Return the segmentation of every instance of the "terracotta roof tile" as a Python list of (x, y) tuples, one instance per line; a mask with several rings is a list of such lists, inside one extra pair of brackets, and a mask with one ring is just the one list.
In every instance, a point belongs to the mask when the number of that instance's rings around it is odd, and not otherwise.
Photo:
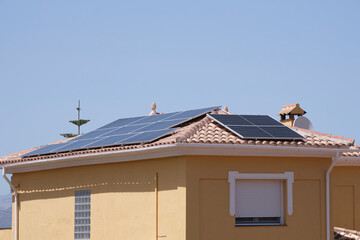
[(306, 111), (305, 111), (301, 108), (300, 108), (299, 104), (287, 104), (289, 105), (284, 105), (280, 112), (279, 111), (278, 115), (295, 114), (300, 114), (302, 115), (306, 113)]

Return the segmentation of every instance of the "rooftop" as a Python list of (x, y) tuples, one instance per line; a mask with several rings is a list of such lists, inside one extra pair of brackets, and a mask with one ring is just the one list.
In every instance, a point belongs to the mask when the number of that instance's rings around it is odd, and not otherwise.
[[(1, 157), (0, 164), (8, 164), (20, 162), (28, 162), (36, 160), (57, 158), (62, 157), (95, 153), (118, 151), (133, 149), (142, 149), (157, 146), (161, 146), (173, 144), (214, 144), (237, 145), (250, 145), (275, 146), (286, 149), (287, 148), (299, 147), (313, 149), (326, 149), (355, 150), (355, 152), (343, 152), (342, 156), (347, 157), (360, 158), (360, 147), (354, 144), (355, 140), (353, 139), (302, 129), (295, 127), (290, 127), (305, 138), (301, 141), (297, 140), (250, 140), (243, 139), (219, 124), (208, 116), (204, 115), (179, 128), (167, 136), (146, 144), (133, 144), (122, 146), (105, 147), (94, 149), (79, 150), (61, 153), (56, 153), (47, 155), (22, 158), (23, 155), (32, 151), (48, 145), (38, 147)], [(212, 112), (216, 114), (231, 114), (226, 111), (221, 110)], [(49, 144), (63, 143), (72, 139), (65, 139)]]

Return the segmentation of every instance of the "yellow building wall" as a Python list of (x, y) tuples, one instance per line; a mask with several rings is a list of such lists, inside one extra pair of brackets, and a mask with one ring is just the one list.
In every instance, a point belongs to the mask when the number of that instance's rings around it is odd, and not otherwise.
[[(116, 240), (120, 239), (133, 240), (156, 239), (156, 231), (162, 239), (184, 240), (186, 236), (185, 223), (186, 219), (185, 160), (181, 158), (165, 158), (163, 159), (126, 162), (67, 168), (18, 174), (14, 174), (13, 180), (15, 185), (19, 184), (20, 199), (19, 220), (19, 239), (34, 240), (45, 239), (58, 240), (74, 239), (74, 193), (78, 190), (91, 190), (91, 240)], [(156, 173), (158, 173), (158, 194), (156, 194)], [(156, 202), (158, 198), (158, 214), (156, 212)]]
[(13, 239), (12, 230), (10, 229), (0, 229), (0, 239), (3, 240), (9, 240)]
[[(187, 240), (216, 240), (245, 239), (294, 240), (321, 240), (326, 239), (325, 176), (326, 171), (331, 163), (331, 159), (319, 158), (243, 157), (207, 157), (189, 156), (186, 161), (187, 171), (187, 213), (186, 217), (187, 221)], [(293, 186), (293, 205), (294, 211), (292, 216), (286, 215), (286, 202), (284, 203), (285, 221), (285, 225), (281, 226), (235, 226), (235, 217), (229, 215), (229, 192), (228, 171), (238, 171), (241, 173), (282, 173), (286, 171), (294, 171), (295, 180)]]
[(332, 175), (333, 189), (332, 196), (333, 198), (332, 207), (334, 215), (334, 226), (339, 227), (360, 231), (360, 167), (354, 166), (337, 166), (333, 168)]

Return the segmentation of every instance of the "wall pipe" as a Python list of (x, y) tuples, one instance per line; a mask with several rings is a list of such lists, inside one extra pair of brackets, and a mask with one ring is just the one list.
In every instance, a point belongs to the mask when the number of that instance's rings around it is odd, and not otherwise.
[(3, 177), (7, 182), (10, 186), (13, 191), (14, 191), (15, 201), (15, 207), (14, 212), (15, 216), (14, 227), (14, 232), (15, 236), (14, 239), (17, 240), (18, 240), (18, 192), (14, 185), (11, 182), (6, 175), (6, 171), (4, 167), (2, 173)]
[(331, 233), (330, 226), (330, 174), (339, 157), (339, 152), (340, 151), (336, 152), (336, 156), (332, 158), (332, 162), (328, 169), (326, 173), (326, 239), (329, 240), (330, 240)]

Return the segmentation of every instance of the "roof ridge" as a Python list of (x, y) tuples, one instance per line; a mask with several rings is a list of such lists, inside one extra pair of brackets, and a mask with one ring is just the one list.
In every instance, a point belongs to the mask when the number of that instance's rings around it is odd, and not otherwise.
[(294, 104), (290, 104), (284, 105), (282, 106), (285, 107), (296, 106), (297, 104), (295, 102)]
[(192, 137), (197, 131), (211, 121), (210, 120), (208, 117), (206, 117), (204, 118), (198, 122), (197, 122), (188, 130), (183, 133), (178, 137), (176, 138), (176, 142), (179, 143), (186, 141), (187, 139)]
[(292, 128), (296, 130), (312, 133), (324, 136), (328, 136), (327, 137), (340, 139), (350, 141), (351, 141), (353, 145), (355, 141), (355, 139), (343, 137), (342, 136), (338, 136), (330, 134), (323, 133), (316, 131), (300, 128), (298, 127), (291, 126), (289, 127)]

